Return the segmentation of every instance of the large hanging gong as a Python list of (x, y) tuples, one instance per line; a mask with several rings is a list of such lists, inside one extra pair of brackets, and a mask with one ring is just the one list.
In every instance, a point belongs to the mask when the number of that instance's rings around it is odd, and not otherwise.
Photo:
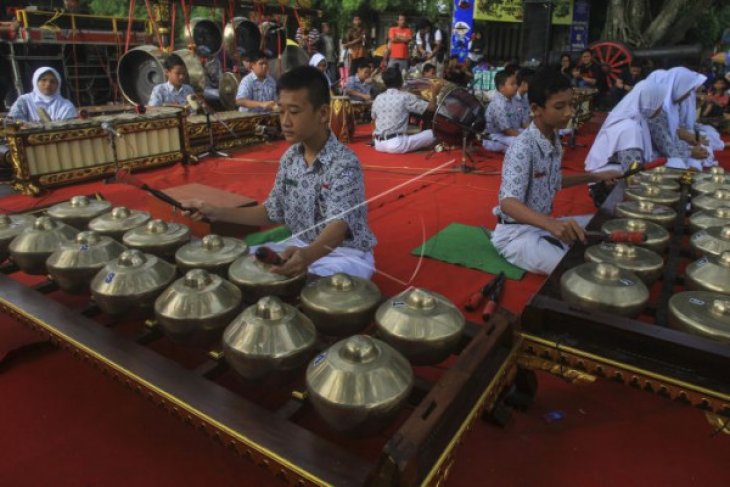
[(193, 45), (197, 48), (203, 47), (207, 49), (206, 56), (215, 56), (221, 50), (223, 39), (220, 27), (217, 23), (209, 19), (201, 18), (192, 18), (189, 25), (185, 27), (184, 32), (185, 40), (188, 45)]
[(295, 67), (308, 65), (309, 61), (309, 57), (306, 51), (298, 46), (292, 45), (287, 45), (283, 50), (282, 54), (277, 58), (272, 60), (270, 63), (269, 73), (274, 79), (278, 79), (281, 75)]
[(223, 36), (223, 41), (225, 45), (226, 52), (231, 55), (237, 51), (242, 58), (247, 58), (258, 52), (261, 46), (261, 33), (258, 26), (254, 23), (243, 17), (235, 17), (225, 25)]
[(197, 91), (202, 91), (205, 86), (205, 78), (203, 66), (195, 55), (189, 50), (178, 50), (168, 55), (153, 45), (144, 45), (131, 49), (119, 59), (117, 73), (119, 86), (124, 96), (130, 103), (144, 105), (148, 103), (152, 91), (155, 86), (166, 81), (164, 70), (164, 62), (168, 56), (178, 56), (186, 66), (188, 77), (188, 82)]
[(227, 72), (221, 76), (219, 83), (219, 100), (220, 102), (226, 110), (236, 110), (237, 108), (235, 101), (239, 84), (240, 84), (240, 77), (237, 73)]

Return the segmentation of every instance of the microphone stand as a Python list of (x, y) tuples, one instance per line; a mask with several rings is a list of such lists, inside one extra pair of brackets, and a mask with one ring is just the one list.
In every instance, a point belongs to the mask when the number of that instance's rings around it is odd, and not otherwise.
[[(206, 151), (198, 155), (198, 159), (212, 156), (223, 157), (227, 158), (232, 156), (227, 153), (220, 150), (216, 147), (213, 133), (213, 129), (211, 119), (211, 114), (212, 110), (206, 102), (202, 100), (201, 106), (205, 114), (206, 119), (206, 123), (209, 139), (209, 145)], [(217, 120), (222, 123), (218, 118)], [(230, 132), (230, 128), (227, 127)]]
[(107, 183), (115, 181), (115, 176), (121, 169), (119, 160), (118, 155), (116, 142), (117, 134), (113, 126), (112, 126), (106, 122), (102, 124), (102, 128), (106, 131), (107, 135), (107, 139), (111, 149), (115, 171), (114, 175), (104, 180)]

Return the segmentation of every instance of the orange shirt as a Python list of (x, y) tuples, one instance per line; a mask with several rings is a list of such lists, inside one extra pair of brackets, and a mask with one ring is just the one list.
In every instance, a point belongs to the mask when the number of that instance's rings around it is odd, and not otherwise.
[(390, 57), (398, 59), (408, 59), (408, 43), (394, 42), (393, 41), (396, 36), (404, 36), (412, 39), (412, 33), (409, 27), (401, 28), (396, 26), (389, 29), (388, 38), (391, 42), (390, 49)]

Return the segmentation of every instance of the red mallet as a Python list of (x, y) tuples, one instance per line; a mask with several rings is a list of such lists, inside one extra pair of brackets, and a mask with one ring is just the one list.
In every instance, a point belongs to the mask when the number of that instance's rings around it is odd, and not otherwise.
[(485, 297), (489, 296), (498, 282), (500, 278), (504, 275), (502, 271), (500, 274), (492, 279), (483, 287), (478, 291), (473, 294), (466, 300), (464, 304), (464, 308), (468, 311), (474, 311), (478, 309), (481, 305)]
[(262, 246), (256, 249), (254, 254), (257, 259), (262, 262), (268, 264), (272, 265), (279, 266), (285, 263), (285, 260), (281, 258), (278, 254), (269, 248), (264, 246)]
[(615, 231), (608, 234), (602, 232), (590, 231), (586, 231), (586, 235), (589, 239), (605, 241), (615, 243), (622, 243), (641, 244), (646, 241), (646, 236), (645, 232), (637, 231)]
[(499, 280), (490, 294), (487, 303), (484, 308), (482, 312), (482, 319), (486, 322), (493, 315), (497, 308), (504, 288), (504, 284), (506, 280), (505, 276), (501, 273)]

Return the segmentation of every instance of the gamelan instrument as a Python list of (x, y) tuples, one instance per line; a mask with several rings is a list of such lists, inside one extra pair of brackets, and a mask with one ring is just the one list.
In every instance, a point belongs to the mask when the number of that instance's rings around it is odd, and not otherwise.
[(309, 65), (309, 56), (305, 50), (298, 46), (294, 45), (283, 45), (283, 49), (279, 55), (269, 63), (269, 74), (276, 80), (284, 73), (296, 67)]
[[(121, 166), (133, 170), (170, 164), (184, 159), (184, 115), (179, 108), (161, 107), (144, 114), (126, 113), (100, 116), (84, 120), (69, 120), (41, 124), (9, 125), (7, 132), (11, 153), (14, 176), (13, 188), (26, 194), (37, 194), (45, 188), (113, 175)], [(115, 144), (110, 144), (109, 137), (115, 137)]]
[[(333, 430), (350, 434), (372, 433), (382, 428), (398, 413), (407, 400), (414, 383), (414, 375), (411, 365), (399, 352), (383, 341), (364, 335), (356, 335), (337, 342), (325, 351), (316, 356), (310, 363), (306, 372), (306, 382), (309, 399), (317, 412)], [(338, 387), (331, 386), (338, 383)]]
[(72, 197), (69, 201), (56, 204), (47, 210), (48, 215), (57, 220), (81, 230), (85, 230), (91, 220), (111, 210), (111, 203), (105, 200), (99, 199), (92, 199), (83, 195)]
[(184, 26), (184, 38), (188, 46), (195, 46), (196, 48), (204, 47), (206, 50), (206, 56), (215, 56), (220, 52), (223, 42), (223, 37), (219, 24), (212, 20), (204, 18), (192, 18), (188, 24)]
[[(265, 133), (272, 130), (278, 130), (279, 122), (277, 113), (263, 113), (230, 111), (214, 113), (210, 118), (212, 132), (216, 147), (223, 150), (238, 148), (262, 142), (265, 137)], [(187, 119), (186, 127), (187, 139), (192, 154), (197, 155), (207, 151), (210, 144), (210, 137), (205, 115), (189, 115)]]
[(598, 90), (594, 88), (573, 88), (573, 95), (572, 102), (575, 113), (568, 128), (577, 128), (592, 118), (594, 110), (594, 103)]
[(353, 141), (355, 129), (355, 116), (350, 99), (346, 96), (332, 96), (330, 103), (330, 129), (340, 142), (345, 143), (349, 143)]
[(661, 256), (652, 250), (624, 243), (610, 243), (604, 242), (603, 244), (591, 246), (586, 249), (585, 256), (586, 261), (597, 263), (607, 263), (612, 264), (621, 269), (631, 272), (640, 278), (645, 284), (650, 285), (660, 277), (664, 262)]
[(219, 98), (219, 102), (225, 110), (237, 110), (236, 99), (236, 95), (241, 78), (238, 73), (226, 72), (221, 75), (218, 92)]
[(76, 235), (74, 240), (62, 242), (58, 248), (47, 258), (46, 265), (50, 278), (65, 292), (72, 294), (79, 294), (88, 290), (92, 278), (110, 261), (118, 257), (126, 248), (118, 242), (107, 236), (100, 235), (92, 231), (82, 231)]
[(722, 207), (730, 207), (730, 190), (718, 189), (711, 193), (702, 194), (692, 199), (692, 211), (707, 211)]
[(201, 239), (192, 241), (179, 248), (174, 255), (176, 263), (181, 272), (197, 269), (202, 269), (226, 278), (229, 265), (237, 259), (248, 252), (248, 247), (244, 241), (230, 237), (223, 237), (213, 234), (208, 234)]
[(710, 210), (693, 212), (689, 218), (689, 223), (690, 231), (693, 233), (710, 227), (730, 225), (730, 206), (723, 206)]
[(154, 255), (145, 253), (133, 248), (123, 252), (115, 259), (107, 263), (93, 278), (90, 285), (91, 292), (97, 305), (106, 313), (112, 315), (124, 313), (134, 308), (151, 308), (155, 300), (173, 281), (176, 276), (176, 270), (174, 266)]
[(202, 92), (205, 87), (205, 71), (196, 54), (187, 49), (178, 50), (168, 54), (164, 52), (155, 46), (143, 45), (129, 50), (119, 58), (117, 71), (118, 83), (123, 95), (130, 103), (138, 105), (147, 105), (153, 89), (156, 85), (166, 82), (164, 71), (164, 61), (167, 56), (176, 56), (180, 58), (187, 68), (187, 82), (198, 92)]
[(223, 33), (223, 40), (226, 51), (234, 59), (238, 57), (248, 58), (258, 51), (261, 47), (262, 38), (258, 25), (243, 17), (235, 17), (228, 22), (225, 27)]
[(701, 230), (691, 235), (690, 240), (690, 246), (695, 255), (714, 255), (718, 256), (724, 252), (730, 250), (730, 225), (724, 226), (716, 226)]
[(12, 240), (16, 237), (26, 228), (32, 225), (35, 219), (34, 217), (26, 215), (12, 215), (0, 214), (0, 263), (3, 263), (7, 258), (9, 254), (9, 246)]
[(184, 276), (173, 283), (156, 299), (154, 306), (155, 317), (163, 332), (177, 342), (204, 347), (220, 340), (221, 334), (238, 312), (242, 297), (238, 287), (219, 276), (202, 269), (193, 269), (186, 272)]
[(672, 328), (707, 337), (730, 345), (730, 301), (727, 295), (703, 291), (689, 291), (675, 294), (669, 301), (669, 323)]
[(473, 95), (463, 88), (455, 87), (439, 95), (440, 100), (436, 109), (432, 125), (433, 134), (437, 141), (450, 146), (460, 146), (463, 142), (473, 140), (477, 134), (483, 132), (485, 127), (485, 114), (483, 104)]
[(337, 273), (311, 282), (303, 288), (300, 297), (301, 306), (303, 311), (312, 321), (319, 333), (331, 336), (348, 336), (362, 331), (371, 323), (377, 307), (381, 299), (381, 294), (377, 286), (369, 280), (341, 273)]
[(151, 218), (148, 212), (137, 210), (131, 210), (125, 207), (115, 207), (109, 212), (103, 214), (91, 220), (88, 225), (89, 229), (94, 231), (100, 235), (107, 235), (121, 243), (124, 233), (147, 223)]
[(273, 296), (261, 298), (238, 315), (226, 328), (223, 334), (223, 347), (226, 360), (241, 377), (251, 380), (258, 379), (277, 374), (285, 374), (303, 366), (314, 352), (316, 333), (315, 327), (307, 317), (294, 307)]
[(686, 288), (692, 290), (699, 290), (710, 291), (727, 295), (730, 295), (730, 251), (725, 251), (718, 255), (712, 255), (704, 256), (692, 263), (688, 265), (685, 271), (686, 277)]
[(134, 228), (126, 232), (123, 236), (122, 240), (124, 244), (131, 249), (136, 249), (146, 253), (151, 254), (170, 262), (174, 262), (176, 251), (181, 247), (190, 241), (191, 235), (189, 227), (180, 223), (168, 222), (158, 219), (148, 221), (144, 226)]
[(424, 289), (412, 288), (384, 302), (377, 310), (375, 318), (379, 336), (402, 354), (414, 365), (435, 364), (444, 360), (454, 351), (460, 340), (465, 324), (465, 319), (457, 307), (442, 295)]
[(243, 255), (234, 261), (228, 269), (228, 279), (235, 284), (240, 287), (245, 301), (251, 302), (266, 296), (292, 297), (297, 295), (305, 284), (306, 274), (290, 277), (272, 272), (272, 265), (262, 262), (253, 255)]
[(623, 232), (638, 233), (643, 235), (643, 240), (634, 243), (650, 249), (661, 254), (668, 247), (670, 239), (670, 234), (665, 228), (658, 224), (648, 220), (633, 218), (616, 218), (606, 221), (601, 227), (601, 231), (605, 234), (610, 235), (616, 232)]
[(46, 260), (62, 243), (72, 241), (78, 233), (77, 229), (46, 216), (41, 216), (34, 220), (32, 224), (27, 226), (10, 242), (9, 251), (12, 260), (24, 273), (35, 275), (42, 275), (47, 274)]

